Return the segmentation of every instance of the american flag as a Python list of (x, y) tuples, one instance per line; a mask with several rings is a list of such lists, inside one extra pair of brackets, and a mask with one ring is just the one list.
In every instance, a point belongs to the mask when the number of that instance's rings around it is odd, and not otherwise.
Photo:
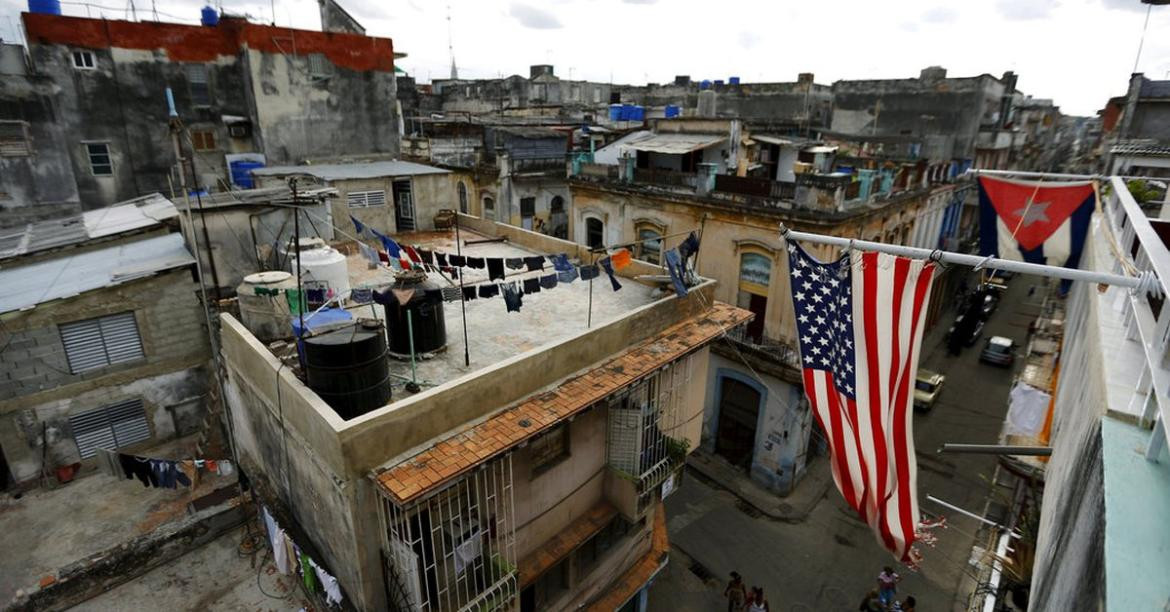
[(907, 565), (916, 565), (918, 559), (913, 547), (919, 526), (912, 424), (912, 401), (923, 327), (934, 270), (934, 264), (885, 254), (853, 252), (829, 263), (818, 262), (793, 241), (788, 243), (791, 284), (806, 395), (830, 445), (833, 478), (846, 501), (874, 531), (880, 543)]

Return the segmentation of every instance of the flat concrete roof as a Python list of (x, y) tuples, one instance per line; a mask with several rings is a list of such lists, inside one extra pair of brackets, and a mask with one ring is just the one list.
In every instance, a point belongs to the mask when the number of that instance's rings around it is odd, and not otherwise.
[(338, 180), (406, 176), (414, 176), (432, 174), (448, 174), (449, 170), (412, 162), (395, 160), (391, 161), (364, 162), (286, 166), (274, 166), (253, 169), (252, 173), (257, 176), (280, 176), (303, 175), (313, 176), (322, 180)]
[[(619, 318), (635, 309), (666, 296), (664, 292), (631, 279), (618, 277), (622, 288), (615, 292), (603, 270), (600, 276), (593, 280), (591, 308), (589, 282), (579, 280), (524, 297), (520, 312), (508, 312), (502, 297), (480, 298), (466, 302), (467, 340), (470, 365), (465, 365), (463, 316), (459, 300), (444, 302), (448, 345), (446, 350), (416, 363), (416, 377), (425, 390), (539, 347), (559, 341), (586, 330), (592, 308), (592, 328)], [(465, 256), (515, 258), (543, 254), (506, 242), (465, 243), (489, 238), (465, 229), (460, 232), (465, 245), (462, 250)], [(361, 253), (348, 256), (352, 287), (387, 287), (393, 284), (393, 273), (387, 267), (371, 270)], [(416, 245), (439, 252), (456, 253), (455, 231), (407, 233), (394, 238), (403, 244)], [(403, 385), (411, 376), (411, 363), (391, 359), (391, 373), (401, 378), (395, 380), (391, 403), (410, 396)], [(385, 317), (384, 306), (375, 304), (347, 307), (356, 317)], [(506, 269), (508, 282), (543, 276), (554, 272), (550, 263), (541, 273)], [(464, 284), (488, 281), (487, 271), (465, 268)], [(433, 272), (429, 279), (445, 286), (459, 287)]]

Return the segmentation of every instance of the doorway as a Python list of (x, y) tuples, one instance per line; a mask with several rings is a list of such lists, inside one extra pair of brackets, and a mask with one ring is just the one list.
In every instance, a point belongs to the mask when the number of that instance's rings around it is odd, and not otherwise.
[(532, 230), (535, 216), (535, 197), (522, 197), (520, 200), (520, 210), (521, 214), (522, 228), (526, 230)]
[(602, 247), (604, 240), (604, 227), (603, 223), (600, 219), (593, 217), (586, 218), (586, 243), (589, 248), (593, 249)]
[(392, 184), (395, 206), (395, 213), (396, 231), (401, 232), (408, 231), (412, 231), (416, 228), (415, 211), (412, 193), (411, 182), (408, 178), (403, 180), (394, 180)]
[(755, 442), (760, 403), (762, 398), (761, 393), (750, 385), (735, 378), (722, 376), (720, 380), (718, 427), (716, 437), (716, 452), (732, 464), (745, 470), (750, 468)]
[(766, 296), (740, 290), (738, 298), (738, 306), (751, 312), (756, 316), (745, 326), (745, 339), (754, 344), (758, 345), (763, 344), (764, 334), (764, 325), (768, 300)]

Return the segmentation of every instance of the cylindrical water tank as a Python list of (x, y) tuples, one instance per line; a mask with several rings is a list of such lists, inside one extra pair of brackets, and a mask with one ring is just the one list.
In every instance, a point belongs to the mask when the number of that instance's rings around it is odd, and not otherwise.
[(391, 355), (399, 358), (408, 359), (411, 354), (412, 345), (411, 340), (413, 330), (413, 350), (416, 355), (423, 355), (440, 351), (446, 347), (447, 340), (444, 307), (440, 290), (441, 286), (428, 281), (425, 274), (417, 271), (408, 271), (399, 275), (395, 289), (414, 289), (414, 294), (404, 306), (396, 300), (390, 300), (385, 306), (385, 315)]
[(58, 15), (62, 15), (60, 0), (28, 0), (28, 9), (30, 13), (41, 14)]
[(218, 11), (213, 7), (208, 5), (201, 9), (201, 21), (202, 25), (212, 27), (217, 25), (219, 18)]
[(382, 323), (375, 319), (363, 319), (353, 323), (303, 337), (305, 383), (343, 419), (350, 420), (386, 405), (391, 397), (389, 365), (387, 361), (385, 332)]
[[(345, 256), (331, 247), (325, 246), (318, 248), (305, 249), (302, 245), (300, 258), (303, 271), (301, 275), (300, 282), (306, 290), (315, 289), (324, 289), (327, 298), (347, 293), (350, 289), (349, 274), (347, 260)], [(295, 250), (288, 255), (290, 271), (295, 278), (297, 271), (297, 259)]]
[(259, 340), (266, 343), (290, 337), (292, 333), (290, 326), (291, 312), (284, 291), (297, 288), (295, 278), (287, 271), (265, 271), (246, 276), (237, 289), (237, 294), (242, 322), (247, 329)]

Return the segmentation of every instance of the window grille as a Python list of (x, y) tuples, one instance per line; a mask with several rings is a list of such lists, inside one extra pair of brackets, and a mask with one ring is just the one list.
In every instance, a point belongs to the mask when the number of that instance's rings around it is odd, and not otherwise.
[(383, 206), (386, 202), (386, 194), (384, 190), (377, 190), (373, 191), (365, 191), (351, 192), (347, 193), (347, 205), (351, 208), (364, 208), (376, 206)]

